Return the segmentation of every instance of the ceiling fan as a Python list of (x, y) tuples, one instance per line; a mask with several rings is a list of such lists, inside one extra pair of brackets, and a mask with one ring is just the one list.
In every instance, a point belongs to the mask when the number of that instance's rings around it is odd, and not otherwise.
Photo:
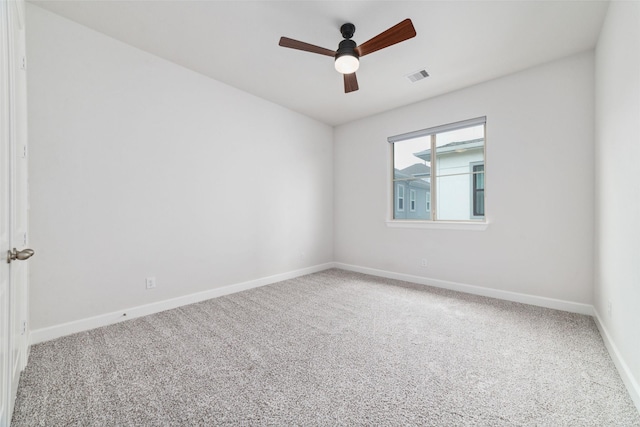
[(401, 42), (416, 36), (416, 32), (410, 19), (406, 19), (401, 22), (365, 42), (359, 46), (351, 39), (355, 32), (355, 24), (347, 23), (341, 26), (340, 31), (344, 39), (339, 44), (338, 50), (334, 51), (307, 43), (285, 37), (280, 37), (279, 46), (335, 57), (335, 69), (344, 75), (344, 81), (345, 93), (356, 91), (359, 89), (357, 79), (355, 73), (359, 66), (359, 58), (379, 50)]

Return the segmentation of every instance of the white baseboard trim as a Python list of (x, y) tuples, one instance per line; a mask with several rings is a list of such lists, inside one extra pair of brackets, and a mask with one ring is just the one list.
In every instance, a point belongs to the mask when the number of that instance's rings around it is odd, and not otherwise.
[(210, 299), (251, 289), (336, 267), (334, 263), (326, 263), (305, 268), (239, 283), (149, 304), (129, 308), (88, 318), (30, 331), (30, 337), (31, 345), (68, 335), (110, 325), (123, 321), (144, 316)]
[(387, 278), (405, 281), (418, 284), (441, 288), (483, 296), (538, 306), (592, 316), (594, 313), (592, 305), (520, 293), (495, 289), (460, 283), (412, 275), (341, 263), (334, 263), (336, 268)]
[(594, 316), (594, 306), (550, 298), (531, 295), (430, 278), (335, 262), (327, 263), (222, 287), (140, 306), (133, 307), (92, 317), (53, 326), (30, 331), (30, 344), (35, 344), (68, 335), (171, 309), (217, 297), (234, 293), (321, 271), (332, 268), (337, 268), (382, 277), (473, 294), (560, 310)]
[(595, 322), (599, 330), (608, 351), (629, 393), (637, 409), (640, 413), (640, 385), (633, 375), (620, 353), (603, 323), (598, 311), (594, 307), (594, 316)]

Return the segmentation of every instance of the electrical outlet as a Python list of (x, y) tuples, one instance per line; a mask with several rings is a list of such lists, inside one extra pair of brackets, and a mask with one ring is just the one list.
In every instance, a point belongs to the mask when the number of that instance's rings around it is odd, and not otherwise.
[(425, 258), (421, 259), (419, 263), (420, 267), (428, 267), (428, 263), (427, 259), (423, 259)]
[(151, 289), (156, 288), (156, 278), (154, 277), (147, 277), (145, 281), (146, 283), (146, 289)]

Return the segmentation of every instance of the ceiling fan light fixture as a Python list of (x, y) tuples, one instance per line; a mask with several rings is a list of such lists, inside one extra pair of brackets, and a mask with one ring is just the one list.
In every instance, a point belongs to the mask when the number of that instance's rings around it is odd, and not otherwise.
[(356, 51), (356, 43), (352, 40), (346, 39), (341, 41), (335, 55), (335, 67), (337, 71), (343, 74), (353, 74), (359, 67), (359, 57)]
[(359, 61), (357, 57), (353, 55), (346, 54), (338, 57), (335, 60), (335, 69), (342, 74), (351, 74), (357, 71), (359, 67)]

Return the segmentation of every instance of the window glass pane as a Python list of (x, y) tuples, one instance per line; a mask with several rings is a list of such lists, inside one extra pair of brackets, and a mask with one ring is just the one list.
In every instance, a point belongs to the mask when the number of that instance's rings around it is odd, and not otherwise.
[[(431, 220), (431, 210), (417, 207), (429, 206), (431, 172), (430, 163), (430, 136), (425, 136), (393, 144), (394, 168), (394, 219), (408, 219)], [(407, 191), (398, 187), (406, 187)]]
[(484, 165), (474, 165), (473, 170), (474, 174), (475, 172), (475, 178), (474, 176), (475, 182), (474, 187), (478, 189), (484, 189)]
[(425, 156), (425, 150), (430, 152), (430, 136), (425, 136), (393, 144), (394, 164), (394, 170), (401, 172), (413, 171), (408, 168), (415, 167), (419, 169), (421, 173), (430, 172), (430, 153)]
[[(394, 219), (431, 220), (431, 211), (424, 208), (430, 204), (428, 201), (430, 196), (429, 187), (429, 183), (422, 180), (414, 180), (404, 184), (395, 184), (395, 197), (396, 201), (394, 211)], [(402, 190), (397, 187), (406, 185), (406, 189), (404, 190), (405, 196), (402, 196)]]
[(436, 135), (436, 176), (452, 175), (462, 173), (467, 174), (470, 172), (469, 165), (474, 162), (484, 162), (484, 125), (472, 127), (439, 134)]
[(477, 164), (473, 166), (473, 184), (472, 188), (473, 196), (473, 207), (472, 205), (473, 212), (473, 216), (478, 217), (484, 217), (484, 164)]
[(475, 192), (474, 199), (474, 213), (473, 211), (474, 216), (484, 216), (484, 190), (480, 190)]
[[(473, 215), (472, 208), (472, 197), (479, 197), (477, 192), (473, 194), (471, 182), (472, 178), (471, 172), (466, 174), (452, 175), (439, 177), (437, 179), (436, 207), (438, 220), (461, 220), (465, 221), (483, 219)], [(484, 212), (484, 203), (481, 208)], [(466, 169), (469, 171), (468, 164)]]

